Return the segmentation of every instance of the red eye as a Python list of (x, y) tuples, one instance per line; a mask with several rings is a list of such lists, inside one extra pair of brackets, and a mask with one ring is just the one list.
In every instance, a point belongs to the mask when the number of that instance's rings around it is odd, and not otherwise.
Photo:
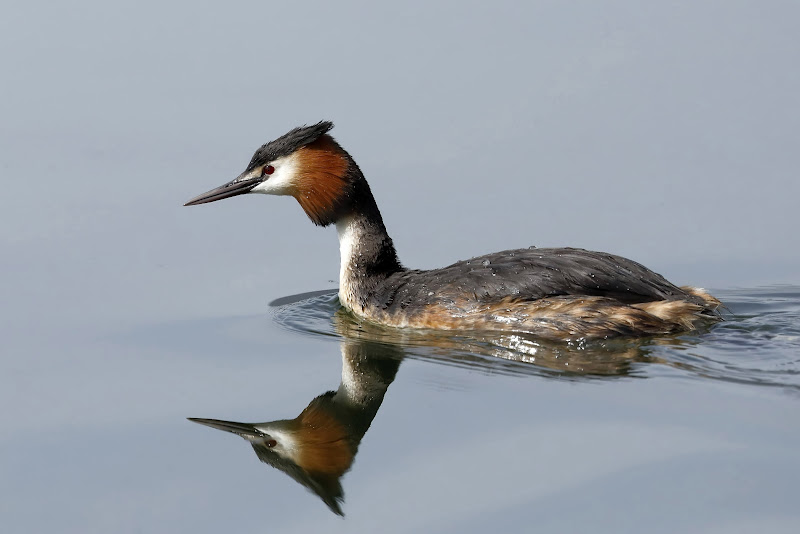
[(274, 440), (271, 439), (265, 442), (268, 448), (272, 448), (276, 446), (277, 444), (278, 443)]
[(275, 169), (272, 165), (267, 165), (263, 167), (262, 172), (262, 176), (266, 175), (270, 175), (274, 173)]

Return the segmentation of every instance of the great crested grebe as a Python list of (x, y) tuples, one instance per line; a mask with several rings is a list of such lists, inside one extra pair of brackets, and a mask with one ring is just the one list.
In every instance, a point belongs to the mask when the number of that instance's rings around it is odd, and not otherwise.
[(316, 226), (337, 225), (341, 257), (339, 297), (342, 305), (368, 321), (395, 327), (459, 330), (497, 330), (519, 332), (550, 339), (594, 338), (666, 334), (693, 329), (698, 322), (719, 320), (720, 302), (702, 289), (675, 286), (660, 275), (631, 260), (605, 253), (572, 248), (533, 248), (502, 251), (462, 261), (440, 269), (414, 270), (402, 267), (366, 179), (352, 157), (327, 133), (334, 125), (325, 121), (297, 128), (257, 149), (245, 171), (232, 181), (189, 200), (186, 206), (206, 203), (246, 193), (257, 193), (293, 196)]

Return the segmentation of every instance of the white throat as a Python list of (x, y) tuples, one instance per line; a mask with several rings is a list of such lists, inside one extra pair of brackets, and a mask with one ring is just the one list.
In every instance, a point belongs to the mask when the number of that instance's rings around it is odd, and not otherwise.
[(339, 295), (341, 303), (348, 308), (354, 309), (356, 303), (353, 267), (357, 267), (358, 256), (357, 247), (361, 231), (360, 226), (354, 217), (346, 217), (336, 222), (336, 226), (339, 240), (340, 250), (340, 264)]

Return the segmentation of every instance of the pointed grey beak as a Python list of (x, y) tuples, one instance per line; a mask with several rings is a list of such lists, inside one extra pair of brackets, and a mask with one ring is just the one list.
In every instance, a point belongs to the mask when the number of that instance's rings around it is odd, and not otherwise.
[(207, 203), (247, 193), (257, 185), (263, 181), (263, 178), (248, 176), (249, 173), (244, 173), (232, 181), (197, 196), (188, 201), (184, 206), (189, 206)]
[(188, 420), (217, 429), (233, 433), (243, 437), (263, 438), (266, 434), (260, 431), (252, 424), (227, 421), (213, 419), (193, 418), (188, 418)]

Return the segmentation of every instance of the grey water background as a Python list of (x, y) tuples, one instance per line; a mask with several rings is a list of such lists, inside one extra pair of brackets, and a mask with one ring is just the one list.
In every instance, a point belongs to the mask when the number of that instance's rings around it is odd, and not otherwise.
[[(553, 532), (796, 532), (798, 528), (798, 332), (800, 269), (798, 250), (800, 42), (795, 28), (800, 9), (794, 2), (545, 2), (321, 3), (30, 2), (5, 5), (0, 22), (2, 81), (0, 104), (0, 270), (0, 363), (0, 516), (8, 532), (215, 532), (232, 528), (269, 531), (479, 532), (488, 529)], [(316, 300), (269, 307), (275, 299), (336, 286), (339, 252), (334, 230), (314, 228), (292, 199), (253, 197), (182, 209), (187, 198), (237, 176), (256, 147), (297, 125), (322, 119), (335, 121), (334, 135), (355, 158), (369, 180), (404, 264), (423, 269), (503, 248), (570, 245), (612, 252), (637, 259), (675, 282), (709, 287), (731, 307), (731, 320), (708, 332), (634, 348), (629, 365), (603, 351), (604, 374), (565, 370), (579, 352), (527, 346), (528, 363), (508, 360), (484, 342), (472, 345), (389, 339), (406, 355), (344, 481), (344, 521), (284, 474), (261, 465), (241, 439), (187, 422), (186, 416), (256, 421), (293, 417), (314, 397), (339, 385), (343, 337), (336, 332), (334, 303)]]

